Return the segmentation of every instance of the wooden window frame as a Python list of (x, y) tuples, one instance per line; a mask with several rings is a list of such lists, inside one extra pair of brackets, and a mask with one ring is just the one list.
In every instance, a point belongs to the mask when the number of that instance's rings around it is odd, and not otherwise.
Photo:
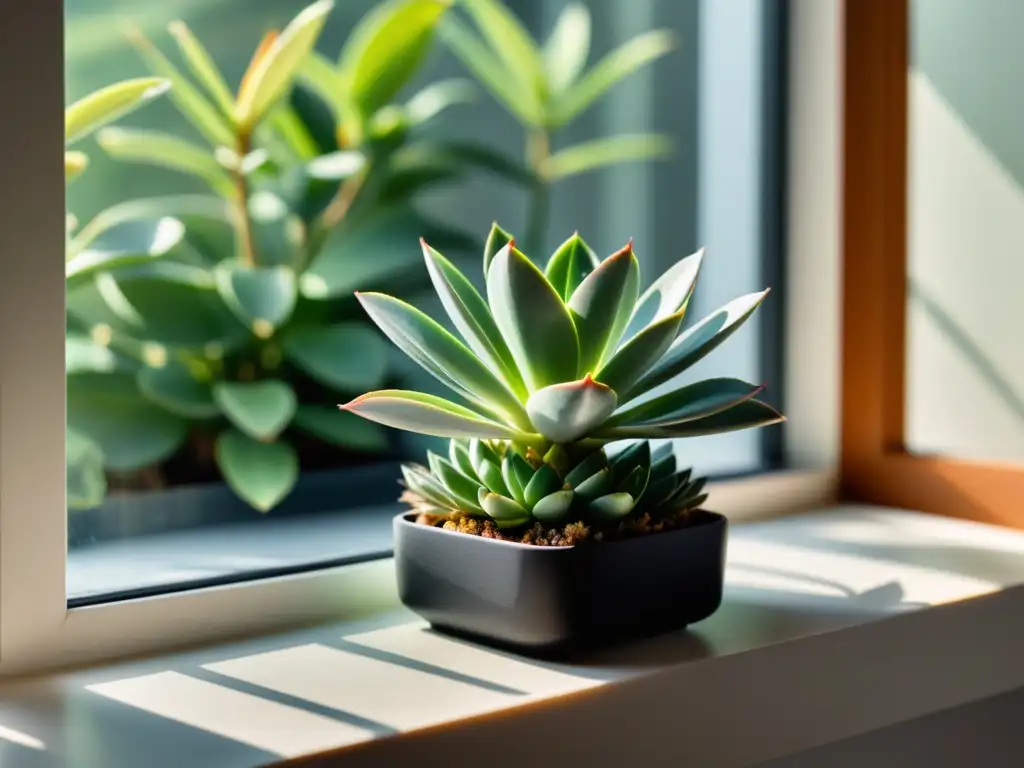
[(907, 266), (907, 111), (909, 48), (909, 0), (846, 0), (844, 12), (843, 177), (842, 270), (843, 288), (841, 446), (841, 488), (844, 498), (1020, 528), (1024, 528), (1024, 467), (908, 454), (904, 441)]

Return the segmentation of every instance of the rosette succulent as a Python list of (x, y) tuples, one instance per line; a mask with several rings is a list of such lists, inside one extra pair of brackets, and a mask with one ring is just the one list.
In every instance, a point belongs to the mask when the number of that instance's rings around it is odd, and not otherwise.
[[(451, 439), (447, 458), (430, 452), (427, 466), (404, 465), (405, 500), (428, 519), (448, 516), (458, 528), (476, 532), (527, 527), (563, 531), (562, 539), (575, 539), (566, 524), (620, 529), (631, 521), (672, 523), (704, 501), (704, 480), (679, 469), (670, 442), (652, 450), (649, 440), (691, 437), (770, 425), (784, 420), (776, 410), (756, 397), (764, 387), (733, 378), (713, 378), (672, 387), (677, 378), (733, 334), (762, 302), (769, 290), (743, 295), (684, 329), (684, 318), (703, 257), (703, 250), (680, 260), (641, 294), (640, 266), (631, 242), (601, 261), (577, 233), (556, 249), (542, 272), (506, 232), (494, 224), (484, 253), (485, 296), (445, 257), (421, 240), (427, 271), (459, 338), (416, 308), (382, 293), (357, 293), (363, 308), (391, 341), (456, 394), (459, 402), (423, 392), (392, 390), (369, 392), (341, 408), (389, 427)], [(613, 455), (606, 445), (634, 441)]]

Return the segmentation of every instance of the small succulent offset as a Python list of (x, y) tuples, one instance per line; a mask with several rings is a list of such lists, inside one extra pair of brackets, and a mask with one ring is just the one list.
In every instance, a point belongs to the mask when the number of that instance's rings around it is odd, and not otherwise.
[[(655, 396), (652, 391), (675, 379), (726, 340), (758, 307), (769, 290), (740, 296), (683, 331), (683, 321), (703, 257), (703, 250), (684, 258), (640, 294), (640, 268), (631, 243), (601, 261), (576, 233), (555, 250), (543, 272), (515, 246), (515, 241), (495, 223), (483, 255), (487, 300), (446, 258), (421, 240), (428, 272), (445, 309), (463, 341), (423, 313), (398, 299), (379, 293), (358, 293), (362, 306), (391, 341), (455, 393), (463, 403), (420, 392), (397, 390), (369, 392), (341, 408), (390, 427), (450, 439), (448, 457), (430, 453), (428, 466), (404, 466), (405, 498), (426, 522), (449, 518), (448, 526), (474, 532), (530, 527), (561, 528), (558, 541), (572, 543), (589, 530), (619, 530), (631, 520), (671, 526), (704, 501), (704, 480), (678, 471), (670, 443), (652, 451), (649, 440), (698, 436), (769, 425), (784, 420), (774, 408), (755, 398), (764, 388), (735, 378), (713, 378), (676, 387)], [(638, 441), (610, 457), (608, 443)]]

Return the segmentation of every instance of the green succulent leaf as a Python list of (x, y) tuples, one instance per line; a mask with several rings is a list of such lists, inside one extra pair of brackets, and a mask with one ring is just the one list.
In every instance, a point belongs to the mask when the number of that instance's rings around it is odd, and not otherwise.
[(627, 493), (634, 499), (640, 498), (645, 490), (650, 476), (650, 467), (649, 466), (635, 466), (629, 474), (620, 482), (616, 484), (616, 491)]
[(511, 528), (526, 524), (530, 518), (530, 514), (516, 501), (508, 497), (484, 491), (480, 495), (480, 505), (483, 509), (495, 522), (499, 528)]
[(572, 487), (575, 495), (585, 501), (590, 501), (602, 496), (611, 491), (614, 484), (614, 473), (611, 467), (605, 467), (576, 485)]
[(599, 369), (608, 349), (614, 350), (632, 312), (639, 292), (640, 270), (639, 263), (630, 243), (621, 250), (610, 256), (589, 273), (572, 293), (567, 305), (578, 334), (580, 351), (578, 375), (590, 375)]
[(589, 54), (591, 35), (591, 18), (587, 7), (581, 2), (575, 1), (567, 4), (562, 10), (543, 49), (544, 64), (548, 83), (552, 92), (558, 94), (564, 91), (575, 82), (584, 68)]
[(543, 464), (532, 476), (524, 488), (524, 499), (527, 507), (533, 509), (544, 498), (560, 490), (562, 484), (557, 472), (549, 465)]
[(225, 117), (230, 117), (234, 109), (234, 98), (221, 73), (208, 51), (194, 35), (184, 22), (177, 20), (169, 23), (167, 27), (169, 33), (174, 37), (182, 57), (195, 77), (213, 99)]
[(422, 312), (395, 298), (380, 293), (359, 293), (358, 299), (370, 317), (392, 342), (426, 370), (453, 389), (486, 407), (498, 409), (500, 413), (521, 429), (528, 429), (529, 421), (525, 411), (518, 400), (497, 377), (454, 336)]
[(457, 104), (472, 102), (476, 94), (476, 90), (471, 81), (461, 78), (450, 78), (427, 85), (415, 94), (406, 102), (405, 109), (407, 117), (412, 125), (420, 125), (429, 121), (446, 109)]
[(492, 447), (488, 443), (476, 438), (469, 440), (469, 452), (471, 461), (474, 469), (479, 476), (483, 472), (484, 464), (491, 464), (497, 467), (500, 463), (500, 459)]
[(361, 453), (382, 453), (388, 449), (388, 437), (379, 425), (361, 418), (353, 414), (330, 407), (313, 405), (299, 405), (292, 422), (293, 426), (330, 444)]
[(510, 76), (502, 60), (487, 47), (472, 30), (452, 15), (447, 15), (438, 26), (438, 36), (466, 67), (512, 115), (526, 125), (539, 126), (543, 120), (542, 105), (535, 91), (518, 87), (514, 78)]
[(645, 328), (685, 309), (694, 289), (704, 254), (704, 248), (681, 260), (659, 277), (641, 296), (630, 318), (624, 335), (624, 339), (630, 339)]
[(296, 411), (297, 399), (291, 387), (283, 381), (267, 380), (255, 382), (218, 382), (213, 389), (214, 399), (224, 414), (237, 428), (250, 437), (261, 441), (272, 441), (289, 425)]
[(607, 457), (601, 449), (592, 453), (580, 462), (571, 470), (566, 475), (564, 480), (567, 485), (574, 488), (593, 475), (608, 465)]
[(545, 75), (541, 53), (530, 34), (516, 16), (498, 0), (463, 0), (463, 6), (474, 20), (483, 36), (502, 62), (506, 70), (519, 84), (520, 98), (542, 103), (545, 95)]
[(669, 499), (667, 503), (677, 504), (681, 507), (689, 507), (693, 501), (703, 495), (703, 491), (707, 482), (707, 477), (699, 477), (687, 483), (683, 483)]
[(449, 0), (392, 0), (376, 7), (356, 26), (340, 56), (339, 67), (349, 85), (352, 99), (363, 115), (369, 115), (389, 103), (395, 95), (418, 71), (429, 48), (436, 25), (450, 4)]
[(480, 488), (479, 484), (457, 470), (451, 463), (432, 452), (428, 452), (428, 459), (432, 473), (459, 504), (463, 511), (472, 512), (483, 512), (478, 502), (477, 495)]
[(235, 135), (233, 127), (228, 119), (218, 113), (217, 109), (192, 85), (188, 78), (169, 61), (139, 30), (135, 29), (130, 32), (128, 38), (150, 70), (157, 75), (170, 81), (171, 85), (169, 97), (183, 114), (207, 140), (213, 146), (235, 147)]
[(545, 269), (545, 276), (564, 301), (569, 301), (576, 289), (590, 273), (599, 266), (600, 261), (592, 250), (576, 232), (554, 252)]
[(80, 249), (67, 261), (65, 269), (67, 287), (71, 289), (93, 278), (97, 272), (114, 270), (125, 266), (147, 262), (165, 255), (181, 241), (185, 230), (184, 225), (176, 219), (166, 217), (154, 220), (127, 222), (107, 230)]
[(696, 382), (644, 402), (614, 415), (608, 422), (608, 427), (621, 426), (668, 426), (709, 416), (737, 405), (755, 396), (764, 389), (764, 385), (757, 386), (735, 378), (714, 378)]
[(220, 294), (227, 305), (250, 330), (258, 338), (266, 339), (273, 335), (274, 331), (288, 320), (295, 308), (297, 297), (296, 277), (293, 270), (286, 266), (250, 267), (236, 260), (227, 260), (218, 265), (214, 273)]
[(133, 362), (116, 353), (106, 346), (95, 343), (91, 338), (68, 334), (65, 337), (65, 362), (66, 374), (71, 375), (78, 373), (102, 373), (129, 372), (135, 370), (136, 366)]
[(95, 508), (101, 504), (106, 494), (107, 488), (106, 480), (103, 470), (104, 455), (98, 444), (72, 429), (67, 429), (66, 434), (66, 487), (68, 509), (75, 510)]
[(683, 319), (683, 313), (680, 312), (650, 325), (635, 336), (613, 354), (607, 363), (603, 364), (595, 378), (615, 390), (619, 397), (620, 404), (626, 402), (631, 391), (645, 392), (653, 388), (635, 384), (641, 377), (661, 360), (676, 338)]
[(592, 379), (588, 376), (582, 380), (551, 385), (535, 392), (527, 402), (527, 411), (534, 429), (548, 440), (561, 444), (571, 443), (585, 436), (611, 416), (617, 406), (617, 398), (614, 390)]
[(153, 130), (106, 127), (97, 134), (97, 144), (116, 160), (144, 163), (164, 167), (201, 178), (217, 193), (227, 198), (234, 196), (234, 187), (229, 176), (213, 155), (197, 145), (167, 133)]
[(93, 92), (75, 102), (65, 110), (65, 144), (69, 145), (107, 124), (133, 111), (144, 104), (167, 92), (172, 84), (167, 79), (148, 77), (122, 81)]
[(518, 398), (526, 398), (526, 388), (513, 358), (494, 320), (486, 303), (469, 280), (449, 261), (423, 241), (422, 248), (429, 275), (445, 309), (456, 328), (474, 352), (490, 366), (491, 370), (507, 383)]
[(550, 181), (556, 181), (590, 171), (623, 163), (644, 160), (662, 159), (671, 156), (673, 149), (673, 143), (670, 137), (656, 134), (627, 134), (582, 142), (562, 149), (545, 158), (539, 169), (541, 176)]
[(579, 343), (573, 321), (563, 301), (545, 277), (526, 256), (509, 244), (494, 256), (487, 273), (487, 295), (494, 319), (504, 338), (529, 390), (533, 392), (550, 385), (575, 379), (579, 357)]
[(634, 498), (628, 493), (619, 492), (602, 496), (589, 502), (588, 507), (588, 514), (591, 519), (601, 522), (615, 522), (623, 518), (631, 512), (636, 504)]
[(238, 124), (244, 128), (253, 126), (288, 89), (299, 67), (312, 50), (333, 5), (333, 0), (319, 0), (299, 13), (256, 61), (244, 79), (235, 108), (235, 117)]
[(68, 377), (67, 388), (68, 425), (70, 429), (94, 442), (102, 452), (106, 470), (128, 471), (158, 464), (173, 455), (184, 443), (187, 435), (187, 422), (145, 399), (137, 389), (134, 376), (127, 373), (115, 374), (79, 374)]
[(512, 496), (511, 492), (505, 482), (499, 465), (485, 461), (481, 466), (481, 471), (477, 473), (480, 479), (488, 490), (494, 493), (504, 496)]
[(501, 466), (501, 473), (505, 485), (509, 490), (513, 498), (520, 504), (525, 504), (524, 486), (513, 464), (513, 454), (508, 453), (503, 459)]
[(554, 126), (561, 125), (578, 116), (618, 82), (647, 64), (668, 53), (675, 47), (675, 36), (667, 30), (653, 30), (629, 40), (605, 56), (557, 101), (551, 120)]
[(419, 467), (403, 464), (401, 469), (406, 487), (410, 490), (421, 495), (438, 506), (454, 510), (458, 506), (455, 500), (441, 484), (426, 471)]
[(623, 481), (633, 468), (638, 466), (650, 468), (652, 461), (652, 454), (649, 441), (641, 440), (633, 443), (622, 450), (609, 460), (615, 474), (616, 482)]
[(561, 490), (549, 494), (538, 501), (533, 505), (532, 514), (534, 518), (547, 525), (553, 525), (562, 521), (568, 514), (573, 506), (574, 494), (572, 490)]
[(465, 407), (439, 397), (423, 393), (400, 390), (383, 390), (366, 394), (345, 405), (343, 409), (384, 425), (421, 434), (447, 438), (474, 437), (485, 439), (518, 439), (524, 437), (522, 433), (491, 420)]
[(460, 472), (468, 477), (472, 478), (476, 477), (476, 472), (471, 461), (468, 449), (457, 440), (449, 440), (449, 459), (452, 465), (456, 467)]
[(383, 384), (387, 371), (387, 348), (383, 339), (371, 328), (362, 323), (352, 322), (343, 322), (332, 325), (299, 327), (287, 332), (282, 340), (285, 357), (319, 382), (340, 391), (351, 392), (360, 392), (375, 388)]
[(221, 434), (216, 443), (215, 458), (225, 480), (235, 493), (259, 512), (268, 512), (288, 496), (298, 479), (299, 465), (298, 458), (293, 448), (285, 442), (261, 442), (234, 430), (228, 430)]
[(514, 245), (512, 235), (507, 232), (498, 225), (497, 222), (493, 222), (490, 229), (484, 246), (483, 269), (483, 273), (486, 278), (492, 261), (497, 254), (499, 252), (511, 243)]
[(645, 509), (651, 510), (663, 505), (676, 491), (681, 485), (686, 483), (686, 479), (673, 474), (655, 477), (652, 468), (652, 474), (644, 493), (638, 501), (638, 505)]
[(145, 366), (140, 369), (136, 376), (139, 391), (154, 403), (173, 413), (187, 418), (204, 419), (215, 417), (220, 413), (220, 409), (214, 399), (210, 382), (199, 381), (185, 365), (172, 361), (160, 367)]
[(666, 426), (628, 426), (610, 427), (599, 430), (594, 436), (603, 439), (613, 440), (627, 438), (676, 438), (693, 437), (768, 426), (784, 421), (784, 417), (769, 405), (755, 399), (748, 399), (726, 410), (705, 417)]
[[(716, 348), (737, 330), (752, 314), (769, 293), (767, 289), (761, 292), (748, 294), (735, 299), (690, 327), (675, 340), (655, 367), (638, 381), (635, 388), (637, 392), (648, 391), (685, 371)], [(626, 390), (617, 388), (620, 393)]]

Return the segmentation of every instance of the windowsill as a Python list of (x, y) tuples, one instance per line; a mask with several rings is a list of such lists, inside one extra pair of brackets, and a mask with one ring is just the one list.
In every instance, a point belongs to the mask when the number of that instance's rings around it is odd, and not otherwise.
[(7, 766), (255, 766), (291, 758), (322, 756), (336, 749), (331, 765), (536, 763), (653, 765), (670, 753), (673, 763), (749, 765), (1001, 693), (1024, 685), (1024, 587), (1024, 534), (955, 520), (868, 508), (847, 507), (732, 527), (726, 597), (720, 611), (691, 630), (580, 657), (571, 664), (542, 664), (458, 643), (425, 630), (403, 609), (364, 620), (0, 685), (0, 764)]

